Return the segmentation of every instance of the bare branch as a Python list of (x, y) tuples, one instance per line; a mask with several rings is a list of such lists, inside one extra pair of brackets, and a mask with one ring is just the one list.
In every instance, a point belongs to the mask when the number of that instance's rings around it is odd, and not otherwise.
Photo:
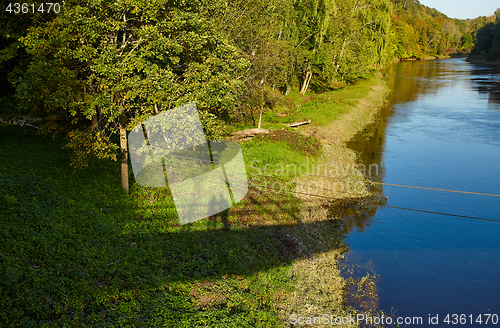
[(143, 38), (139, 38), (141, 39), (137, 40), (135, 45), (128, 53), (125, 57), (126, 58), (132, 54), (142, 42), (143, 40)]

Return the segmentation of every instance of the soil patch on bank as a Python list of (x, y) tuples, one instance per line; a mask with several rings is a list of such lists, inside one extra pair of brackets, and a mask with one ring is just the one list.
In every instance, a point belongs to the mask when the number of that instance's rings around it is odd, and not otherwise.
[[(371, 195), (366, 186), (366, 178), (357, 163), (358, 155), (347, 147), (347, 142), (368, 125), (376, 122), (388, 90), (380, 76), (370, 81), (364, 81), (360, 83), (369, 83), (369, 89), (363, 97), (354, 101), (351, 107), (337, 119), (326, 125), (307, 125), (298, 129), (302, 135), (320, 140), (322, 152), (319, 160), (310, 167), (310, 171), (295, 178), (296, 186), (295, 193), (304, 201), (300, 211), (301, 229), (283, 228), (287, 235), (296, 240), (308, 250), (307, 255), (293, 262), (290, 273), (296, 280), (294, 292), (279, 307), (280, 318), (288, 325), (295, 317), (320, 317), (325, 314), (332, 315), (330, 318), (355, 316), (354, 310), (345, 303), (346, 298), (347, 282), (341, 275), (338, 263), (347, 249), (342, 236), (342, 220), (344, 211), (332, 210), (331, 204), (342, 202), (352, 202)], [(312, 323), (313, 327), (322, 325)], [(347, 324), (342, 327), (356, 326)]]

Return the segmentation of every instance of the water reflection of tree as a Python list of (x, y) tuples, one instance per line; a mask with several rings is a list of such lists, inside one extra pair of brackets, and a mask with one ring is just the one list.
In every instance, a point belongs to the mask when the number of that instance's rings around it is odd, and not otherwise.
[[(391, 110), (389, 106), (384, 106), (381, 111), (377, 122), (368, 126), (354, 137), (348, 144), (349, 148), (355, 150), (358, 154), (358, 161), (368, 167), (374, 164), (378, 166), (378, 171), (376, 175), (368, 176), (369, 179), (380, 183), (385, 175), (385, 171), (382, 163), (385, 144), (386, 126), (386, 121), (389, 116)], [(382, 205), (386, 202), (383, 196), (383, 187), (379, 184), (369, 184), (369, 189), (374, 195), (363, 199), (343, 200), (331, 205), (331, 213), (343, 218), (343, 234), (350, 234), (355, 228), (361, 230), (370, 224), (375, 216), (378, 205)]]
[(375, 217), (378, 205), (383, 205), (385, 202), (385, 198), (378, 196), (372, 196), (361, 199), (352, 199), (335, 202), (331, 204), (330, 211), (331, 215), (334, 216), (343, 218), (342, 234), (350, 234), (356, 229), (361, 230), (370, 225)]
[[(377, 122), (368, 126), (354, 137), (347, 145), (359, 154), (358, 161), (368, 167), (375, 164), (379, 167), (378, 175), (367, 177), (376, 182), (383, 182), (385, 171), (383, 164), (383, 157), (385, 145), (387, 123), (392, 114), (392, 106), (399, 103), (416, 101), (419, 96), (437, 92), (441, 88), (453, 82), (452, 77), (457, 75), (459, 67), (455, 61), (417, 61), (400, 63), (392, 66), (387, 73), (387, 82), (390, 89), (395, 91), (388, 95), (388, 104), (382, 108)], [(369, 189), (375, 195), (362, 200), (347, 200), (332, 206), (332, 211), (344, 218), (344, 233), (349, 234), (355, 229), (362, 230), (370, 224), (375, 216), (378, 206), (386, 204), (386, 200), (383, 196), (383, 186), (379, 184), (370, 184)], [(449, 76), (449, 79), (441, 79), (440, 76)]]
[(482, 94), (488, 94), (488, 103), (500, 103), (500, 66), (476, 65), (472, 65), (471, 73), (475, 77), (471, 80), (473, 81), (472, 88), (476, 91)]
[[(461, 72), (460, 67), (455, 60), (432, 60), (428, 61), (415, 61), (399, 63), (391, 66), (387, 73), (388, 79), (387, 78), (388, 85), (391, 90), (397, 90), (389, 95), (388, 100), (391, 104), (395, 104), (416, 101), (418, 97), (427, 94), (436, 94), (442, 88), (450, 84), (454, 83), (454, 79), (458, 79)], [(445, 76), (447, 78), (437, 78)]]

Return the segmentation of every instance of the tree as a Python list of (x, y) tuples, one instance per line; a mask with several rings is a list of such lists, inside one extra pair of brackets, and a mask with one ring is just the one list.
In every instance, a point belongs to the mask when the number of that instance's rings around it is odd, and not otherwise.
[[(292, 43), (295, 37), (294, 18), (294, 9), (291, 2), (287, 0), (266, 1), (262, 0), (252, 0), (248, 1), (223, 1), (220, 9), (212, 16), (218, 30), (225, 34), (230, 42), (240, 49), (242, 57), (248, 61), (249, 65), (243, 74), (244, 90), (240, 97), (239, 106), (241, 113), (249, 113), (254, 123), (260, 128), (262, 124), (262, 116), (265, 109), (272, 107), (280, 97), (279, 90), (286, 90), (293, 71)], [(258, 112), (258, 124), (255, 120), (255, 112)]]
[(29, 114), (20, 108), (19, 104), (14, 98), (15, 88), (12, 84), (28, 67), (31, 58), (24, 50), (19, 38), (26, 36), (29, 27), (43, 25), (50, 21), (55, 17), (54, 13), (36, 15), (21, 15), (10, 13), (5, 10), (0, 10), (0, 99), (2, 106), (0, 109), (0, 115), (4, 118)]
[(471, 51), (469, 50), (472, 49), (473, 45), (473, 38), (471, 34), (469, 33), (465, 33), (467, 34), (463, 34), (461, 38), (461, 46), (463, 51)]
[[(116, 159), (120, 154), (122, 186), (125, 190), (129, 190), (127, 146), (127, 131), (153, 114), (194, 100), (202, 111), (226, 118), (230, 118), (242, 84), (236, 77), (247, 65), (246, 61), (241, 59), (237, 49), (226, 42), (205, 17), (211, 9), (201, 1), (172, 3), (165, 0), (84, 1), (71, 0), (63, 3), (65, 10), (49, 24), (31, 29), (27, 37), (23, 39), (29, 53), (35, 57), (37, 63), (45, 63), (49, 68), (66, 74), (69, 78), (62, 80), (58, 87), (63, 90), (70, 78), (75, 81), (71, 87), (73, 96), (68, 92), (61, 94), (59, 106), (68, 109), (73, 122), (77, 122), (79, 112), (88, 119), (93, 119), (92, 127), (76, 129), (69, 134), (70, 141), (69, 146), (75, 149), (78, 161), (83, 161), (90, 154)], [(32, 72), (39, 78), (34, 82), (20, 81), (19, 88), (47, 83), (48, 80), (40, 70), (33, 68)], [(33, 95), (43, 102), (56, 98), (54, 93)], [(119, 134), (119, 147), (109, 140), (112, 134)], [(201, 115), (206, 119), (214, 119), (209, 115)]]
[(479, 22), (479, 19), (471, 20), (465, 20), (451, 19), (446, 16), (435, 9), (429, 8), (421, 4), (417, 1), (391, 0), (395, 5), (394, 29), (397, 30), (394, 36), (397, 46), (396, 54), (400, 59), (411, 58), (422, 58), (426, 56), (433, 56), (446, 53), (455, 53), (463, 51), (462, 35), (468, 32), (473, 33), (475, 23)]
[(331, 27), (330, 23), (337, 8), (334, 0), (316, 0), (310, 1), (303, 0), (295, 2), (295, 9), (298, 14), (296, 17), (299, 34), (298, 43), (295, 47), (296, 49), (296, 55), (297, 69), (301, 72), (302, 78), (300, 93), (305, 94), (308, 88), (314, 74), (320, 74), (325, 63), (324, 58), (326, 48), (324, 43), (325, 37)]
[(392, 8), (389, 2), (385, 0), (348, 0), (340, 3), (336, 13), (335, 18), (331, 20), (332, 26), (329, 31), (327, 38), (331, 46), (333, 72), (329, 72), (329, 76), (344, 81), (354, 81), (362, 74), (376, 67), (385, 64), (388, 60), (387, 48), (391, 40), (391, 16)]
[(469, 59), (475, 60), (486, 61), (500, 61), (500, 24), (488, 23), (478, 30), (476, 37), (476, 43), (474, 47), (470, 53)]

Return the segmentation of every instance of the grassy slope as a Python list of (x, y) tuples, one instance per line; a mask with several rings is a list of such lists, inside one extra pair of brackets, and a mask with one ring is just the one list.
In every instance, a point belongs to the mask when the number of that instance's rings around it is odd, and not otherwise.
[[(290, 272), (293, 261), (304, 257), (303, 245), (294, 237), (294, 232), (302, 231), (300, 201), (291, 194), (277, 194), (255, 187), (242, 202), (225, 214), (226, 227), (220, 215), (183, 226), (177, 224), (176, 212), (168, 190), (133, 186), (129, 197), (120, 188), (118, 163), (101, 161), (81, 171), (70, 167), (70, 152), (63, 149), (64, 139), (40, 139), (31, 129), (0, 125), (0, 294), (0, 325), (16, 327), (64, 326), (197, 327), (279, 327), (284, 324), (277, 314), (293, 291), (298, 278)], [(267, 125), (313, 117), (313, 124), (326, 124), (357, 104), (355, 98), (362, 97), (367, 87), (363, 84), (297, 100), (303, 106), (290, 106), (281, 110), (290, 112), (291, 116), (281, 119), (265, 116)], [(317, 142), (312, 138), (292, 140), (288, 137), (255, 139), (242, 145), (247, 164), (253, 159), (259, 160), (254, 165), (289, 163), (304, 164), (308, 156), (319, 155)], [(340, 233), (331, 230), (327, 248), (341, 249)], [(277, 176), (270, 181), (289, 183), (289, 177)], [(324, 252), (325, 248), (311, 245), (309, 252)], [(332, 313), (342, 308), (343, 304), (337, 304)], [(322, 222), (317, 228), (324, 229)]]
[[(276, 228), (263, 229), (232, 226), (229, 232), (223, 229), (219, 217), (178, 227), (175, 211), (167, 190), (155, 190), (134, 186), (130, 197), (126, 196), (119, 186), (119, 168), (117, 163), (101, 162), (88, 169), (76, 170), (70, 167), (69, 153), (61, 148), (63, 140), (39, 139), (32, 130), (13, 126), (0, 126), (0, 133), (0, 281), (0, 325), (36, 327), (45, 325), (72, 326), (188, 327), (214, 325), (241, 327), (280, 326), (273, 305), (277, 296), (289, 290), (290, 278), (283, 274), (290, 257), (277, 247), (287, 240)], [(255, 210), (268, 211), (274, 217), (272, 209), (267, 209), (272, 203), (285, 200), (268, 197), (266, 206), (239, 206), (235, 211)], [(292, 205), (289, 209), (291, 219), (296, 208)]]

